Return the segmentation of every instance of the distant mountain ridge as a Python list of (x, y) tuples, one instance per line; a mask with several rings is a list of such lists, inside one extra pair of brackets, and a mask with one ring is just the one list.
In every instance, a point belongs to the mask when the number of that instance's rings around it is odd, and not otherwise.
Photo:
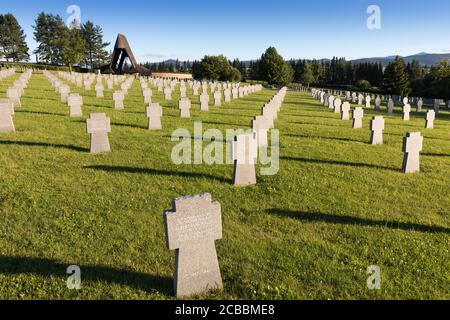
[[(417, 60), (421, 64), (425, 66), (432, 66), (437, 64), (441, 61), (450, 61), (450, 53), (438, 54), (431, 54), (422, 52), (414, 55), (404, 57), (400, 56), (404, 59), (406, 63), (410, 63), (414, 60)], [(389, 56), (387, 57), (380, 57), (366, 58), (360, 59), (352, 60), (350, 61), (357, 64), (360, 63), (372, 62), (375, 63), (381, 63), (385, 66), (394, 60), (398, 56)]]
[[(404, 59), (406, 63), (410, 63), (414, 60), (417, 60), (421, 64), (425, 66), (432, 66), (437, 64), (441, 61), (450, 61), (450, 53), (438, 54), (433, 54), (422, 52), (417, 54), (409, 56), (404, 57), (398, 56)], [(384, 66), (387, 66), (390, 62), (394, 61), (397, 56), (393, 55), (392, 56), (382, 57), (363, 58), (359, 59), (349, 60), (355, 64), (368, 63), (366, 62), (376, 63), (380, 63)], [(164, 64), (169, 65), (176, 65), (176, 59), (170, 59), (163, 62)], [(247, 68), (251, 62), (255, 62), (257, 60), (248, 60), (246, 61), (242, 61)], [(332, 59), (315, 59), (320, 62), (325, 61), (329, 61)], [(180, 61), (181, 64), (185, 61)], [(189, 63), (193, 63), (190, 60)]]

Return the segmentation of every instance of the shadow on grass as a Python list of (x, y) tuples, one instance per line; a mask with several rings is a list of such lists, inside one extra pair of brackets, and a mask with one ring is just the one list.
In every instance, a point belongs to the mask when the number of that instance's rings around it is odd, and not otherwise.
[[(223, 122), (205, 121), (200, 121), (204, 124), (218, 125), (225, 126), (243, 127), (246, 127), (246, 125), (244, 124), (231, 123)], [(229, 128), (232, 129), (234, 128)]]
[(300, 162), (304, 163), (321, 164), (327, 164), (344, 166), (353, 167), (360, 167), (377, 169), (382, 170), (388, 170), (397, 172), (401, 172), (401, 169), (386, 167), (375, 165), (363, 163), (358, 163), (339, 161), (332, 160), (310, 159), (303, 158), (289, 157), (282, 157), (279, 159), (283, 160)]
[(430, 226), (413, 223), (391, 221), (373, 220), (349, 216), (343, 216), (331, 214), (326, 214), (285, 210), (277, 209), (268, 209), (268, 214), (288, 218), (296, 219), (305, 222), (322, 222), (331, 224), (350, 225), (374, 227), (383, 227), (396, 230), (413, 231), (417, 231), (427, 233), (439, 233), (450, 234), (450, 229), (448, 228), (437, 226)]
[(365, 144), (365, 142), (357, 140), (346, 138), (328, 137), (319, 136), (309, 135), (294, 134), (290, 134), (286, 136), (288, 137), (297, 138), (320, 139), (321, 140), (332, 140), (336, 141), (353, 142), (364, 144)]
[[(105, 266), (80, 265), (82, 281), (105, 282), (109, 284), (117, 284), (131, 287), (148, 292), (159, 292), (168, 295), (173, 295), (172, 283), (172, 278), (158, 276), (132, 271), (115, 269)], [(8, 257), (2, 256), (0, 259), (0, 273), (5, 274), (32, 274), (46, 277), (55, 276), (67, 279), (68, 275), (66, 272), (68, 264), (64, 264), (55, 260), (39, 258), (23, 257)]]
[(111, 125), (114, 126), (125, 127), (132, 128), (143, 129), (148, 130), (148, 127), (144, 126), (137, 125), (131, 124), (120, 123), (116, 123), (112, 122)]
[(60, 149), (65, 149), (80, 152), (90, 152), (90, 150), (86, 148), (79, 147), (71, 145), (54, 144), (37, 142), (19, 141), (0, 141), (0, 145), (16, 145), (21, 146), (40, 147), (44, 147)]
[(289, 124), (304, 125), (310, 125), (319, 126), (332, 127), (349, 128), (351, 128), (351, 126), (347, 124), (342, 125), (336, 124), (329, 124), (317, 122), (318, 123), (310, 122), (309, 122), (291, 121), (290, 120)]
[(223, 183), (232, 183), (231, 180), (224, 177), (218, 177), (213, 175), (201, 173), (187, 172), (172, 171), (153, 169), (147, 168), (127, 167), (111, 166), (107, 166), (100, 165), (96, 166), (87, 166), (83, 168), (92, 170), (103, 171), (113, 173), (123, 173), (140, 174), (157, 175), (178, 177), (189, 178), (201, 178), (216, 181)]
[(298, 114), (286, 113), (282, 115), (285, 116), (290, 116), (302, 118), (306, 118), (323, 119), (332, 120), (336, 120), (336, 118), (334, 117), (323, 116), (317, 115), (310, 115)]
[(422, 156), (435, 157), (450, 157), (450, 154), (442, 154), (426, 153), (421, 153)]
[(64, 117), (69, 117), (69, 114), (60, 114), (47, 112), (43, 112), (27, 111), (17, 110), (16, 108), (15, 113), (18, 114), (26, 114), (43, 115), (53, 116)]

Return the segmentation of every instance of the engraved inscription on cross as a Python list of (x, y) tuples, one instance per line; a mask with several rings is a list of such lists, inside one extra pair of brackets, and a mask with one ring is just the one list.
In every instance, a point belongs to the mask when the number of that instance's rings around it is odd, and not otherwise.
[(189, 196), (173, 200), (173, 211), (167, 211), (164, 213), (166, 233), (166, 239), (168, 250), (175, 250), (175, 260), (174, 281), (175, 293), (178, 298), (182, 298), (214, 289), (220, 289), (223, 287), (217, 255), (214, 241), (222, 238), (222, 229), (221, 206), (219, 202), (212, 202), (211, 194), (201, 194), (199, 195)]
[(106, 152), (110, 152), (110, 145), (108, 135), (109, 132), (111, 132), (110, 118), (106, 118), (106, 114), (102, 113), (92, 113), (87, 121), (87, 131), (91, 137), (90, 148), (90, 152), (94, 154)]

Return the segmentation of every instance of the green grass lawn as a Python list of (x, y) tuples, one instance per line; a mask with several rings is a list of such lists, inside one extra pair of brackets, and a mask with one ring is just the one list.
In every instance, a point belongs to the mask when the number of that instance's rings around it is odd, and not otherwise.
[[(196, 98), (190, 119), (180, 119), (177, 108), (178, 90), (169, 104), (154, 87), (153, 99), (164, 106), (163, 131), (148, 131), (144, 104), (138, 81), (134, 83), (125, 101), (125, 111), (113, 110), (112, 92), (105, 90), (105, 99), (97, 99), (93, 90), (87, 93), (79, 89), (84, 97), (83, 118), (69, 119), (68, 109), (43, 75), (34, 73), (14, 117), (16, 133), (0, 135), (0, 299), (174, 299), (172, 277), (175, 253), (166, 250), (163, 211), (171, 208), (171, 198), (207, 192), (222, 205), (224, 237), (216, 243), (225, 290), (204, 295), (198, 298), (226, 299), (450, 299), (450, 223), (449, 212), (450, 150), (450, 113), (444, 110), (436, 121), (434, 130), (424, 130), (424, 114), (413, 114), (410, 122), (402, 122), (399, 108), (394, 115), (386, 115), (385, 145), (369, 146), (369, 120), (374, 111), (365, 110), (364, 129), (352, 130), (350, 121), (341, 121), (338, 116), (304, 93), (288, 92), (276, 125), (281, 135), (279, 175), (268, 177), (258, 176), (258, 185), (245, 188), (235, 188), (232, 184), (233, 165), (177, 165), (171, 164), (172, 132), (179, 128), (193, 129), (195, 120), (202, 120), (204, 128), (232, 129), (249, 128), (251, 120), (277, 91), (265, 90), (202, 113)], [(89, 152), (89, 141), (85, 121), (91, 112), (106, 112), (112, 122), (111, 153), (93, 156)], [(420, 174), (402, 175), (402, 137), (409, 131), (421, 131), (425, 138)], [(82, 272), (82, 290), (72, 291), (66, 288), (66, 267), (79, 264)], [(380, 265), (382, 273), (382, 289), (370, 292), (366, 286), (366, 268), (371, 265)], [(0, 99), (19, 76), (18, 74), (0, 82)]]

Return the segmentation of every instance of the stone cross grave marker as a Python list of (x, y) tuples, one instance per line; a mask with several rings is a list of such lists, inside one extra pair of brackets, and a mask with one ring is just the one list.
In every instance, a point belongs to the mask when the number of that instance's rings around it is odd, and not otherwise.
[(185, 86), (180, 86), (180, 97), (182, 98), (187, 97), (186, 94), (187, 89), (186, 88)]
[(429, 110), (426, 114), (425, 118), (426, 122), (425, 126), (427, 130), (428, 129), (432, 129), (434, 128), (435, 112), (434, 110)]
[(224, 99), (226, 103), (231, 101), (231, 90), (228, 88), (224, 90)]
[(329, 97), (328, 100), (328, 105), (329, 109), (333, 109), (334, 108), (334, 104), (335, 98), (333, 95)]
[(437, 99), (435, 99), (433, 108), (435, 112), (435, 115), (438, 116), (439, 114), (440, 105), (440, 101)]
[(417, 103), (416, 111), (419, 112), (421, 112), (423, 107), (423, 100), (424, 99), (420, 98)]
[(238, 186), (245, 186), (252, 185), (256, 184), (256, 175), (255, 164), (257, 157), (258, 148), (257, 145), (257, 141), (255, 133), (238, 135), (237, 135), (232, 145), (232, 152), (234, 163), (233, 185)]
[(87, 133), (90, 134), (90, 153), (95, 154), (102, 153), (111, 151), (110, 146), (108, 135), (111, 131), (110, 118), (107, 118), (105, 113), (92, 113), (87, 121)]
[(68, 97), (67, 102), (69, 107), (70, 113), (70, 117), (82, 117), (82, 111), (81, 106), (83, 105), (83, 101), (82, 97), (78, 94), (70, 94)]
[(268, 146), (268, 131), (269, 131), (271, 127), (271, 123), (270, 119), (264, 116), (256, 116), (252, 121), (252, 129), (255, 134), (256, 134), (257, 142), (259, 147), (264, 147)]
[(59, 87), (59, 91), (61, 96), (61, 102), (63, 103), (67, 103), (68, 96), (70, 93), (70, 87), (68, 86), (62, 85), (64, 86)]
[(339, 113), (337, 114), (341, 113), (342, 100), (340, 98), (336, 98), (334, 101), (334, 113)]
[(144, 102), (145, 104), (149, 104), (153, 101), (151, 100), (152, 98), (152, 90), (149, 88), (144, 88), (143, 91)]
[(14, 106), (12, 102), (8, 99), (0, 99), (0, 132), (5, 133), (15, 132), (15, 129), (12, 116), (14, 113)]
[(209, 109), (208, 105), (209, 103), (209, 95), (206, 93), (202, 93), (200, 96), (200, 101), (201, 111), (208, 111)]
[(383, 131), (385, 127), (385, 122), (383, 117), (381, 116), (376, 116), (372, 118), (370, 126), (371, 133), (370, 144), (373, 145), (378, 145), (383, 144)]
[(15, 87), (12, 87), (7, 89), (7, 96), (10, 101), (14, 104), (14, 107), (21, 107), (20, 94), (20, 93), (19, 89)]
[(372, 100), (370, 96), (371, 95), (367, 95), (365, 100), (366, 102), (366, 108), (371, 108), (371, 100)]
[(180, 118), (190, 118), (190, 114), (191, 102), (189, 98), (181, 98), (179, 101)]
[(151, 130), (161, 130), (162, 128), (161, 120), (162, 114), (162, 107), (158, 104), (160, 103), (150, 103), (146, 110), (148, 119), (148, 129)]
[(423, 137), (420, 132), (414, 132), (412, 133), (407, 133), (406, 137), (403, 138), (403, 149), (404, 157), (403, 161), (402, 170), (405, 173), (411, 173), (420, 172), (420, 153), (423, 148)]
[(405, 121), (409, 121), (410, 119), (411, 106), (409, 104), (405, 104), (407, 105), (404, 105), (403, 110), (403, 120)]
[(199, 95), (198, 90), (199, 92), (199, 86), (198, 84), (194, 84), (192, 88), (193, 90), (193, 94), (194, 96), (198, 96)]
[(378, 94), (375, 100), (375, 110), (380, 111), (381, 111), (381, 98)]
[(169, 250), (175, 250), (174, 289), (177, 298), (182, 298), (208, 291), (214, 289), (222, 289), (223, 285), (215, 245), (215, 241), (222, 238), (222, 229), (221, 206), (218, 202), (213, 202), (210, 194), (199, 194), (201, 195), (188, 196), (173, 200), (173, 211), (165, 211), (164, 216), (166, 235), (166, 242)]
[(363, 123), (362, 121), (364, 114), (364, 110), (362, 107), (358, 107), (353, 110), (353, 126), (352, 124), (353, 129), (359, 129), (363, 127)]
[(232, 97), (233, 101), (234, 99), (238, 99), (239, 97), (239, 92), (237, 88), (236, 87), (232, 89)]
[(221, 106), (222, 97), (222, 93), (218, 90), (216, 92), (215, 90), (214, 97), (214, 106), (219, 107)]
[(96, 97), (99, 98), (103, 98), (104, 96), (103, 90), (104, 90), (103, 86), (100, 84), (101, 85), (96, 85), (95, 87)]
[(364, 96), (360, 93), (358, 96), (358, 105), (361, 106), (363, 105)]
[(124, 108), (124, 93), (121, 91), (117, 91), (113, 93), (114, 106), (115, 110), (123, 110)]
[(172, 100), (172, 91), (171, 87), (165, 87), (164, 90), (165, 100)]
[(389, 114), (393, 114), (394, 106), (394, 102), (392, 98), (390, 97), (388, 101), (387, 108), (388, 115)]
[(343, 103), (341, 109), (341, 120), (349, 120), (349, 112), (351, 108), (350, 103), (347, 101)]
[(328, 93), (325, 93), (324, 96), (324, 101), (323, 103), (325, 107), (329, 107), (329, 97)]

